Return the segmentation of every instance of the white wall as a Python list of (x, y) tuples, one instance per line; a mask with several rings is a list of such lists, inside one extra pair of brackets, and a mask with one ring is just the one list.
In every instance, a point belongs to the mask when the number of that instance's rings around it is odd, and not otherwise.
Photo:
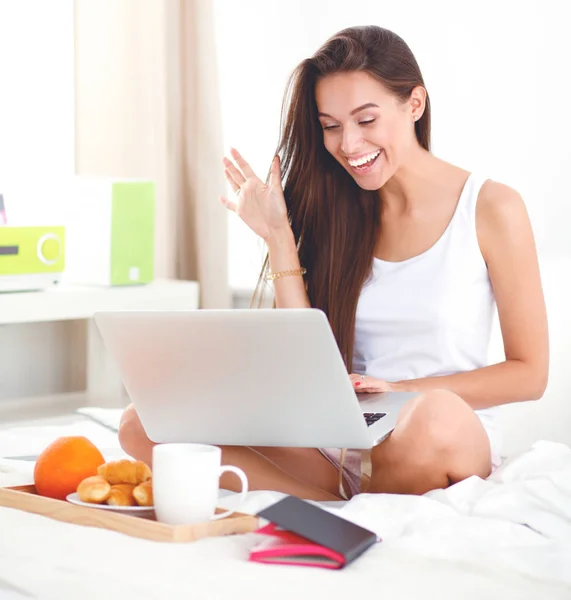
[(74, 157), (73, 0), (61, 0), (49, 3), (42, 0), (0, 1), (0, 193), (4, 193), (10, 223), (55, 222), (62, 216), (57, 188), (49, 187), (59, 177), (73, 173)]
[[(59, 177), (72, 175), (74, 166), (74, 115), (73, 0), (50, 2), (43, 0), (0, 0), (0, 192), (5, 196), (9, 223), (40, 224), (60, 222), (65, 217), (57, 181)], [(76, 340), (76, 334), (81, 338), (81, 331), (74, 332), (72, 324), (43, 324), (39, 325), (13, 325), (0, 327), (0, 398), (80, 389), (83, 383), (82, 374), (71, 368), (84, 354), (82, 343)]]
[[(347, 26), (372, 23), (392, 29), (405, 39), (417, 57), (431, 97), (433, 112), (433, 150), (439, 156), (465, 168), (480, 171), (521, 191), (527, 203), (542, 252), (571, 253), (571, 239), (566, 232), (571, 216), (566, 170), (571, 160), (571, 122), (565, 108), (571, 89), (568, 58), (571, 54), (571, 37), (566, 34), (566, 5), (555, 0), (484, 0), (474, 3), (441, 0), (398, 2), (362, 0), (357, 4), (340, 0), (313, 2), (290, 0), (286, 3), (263, 0), (215, 0), (219, 44), (219, 61), (225, 147), (235, 145), (253, 165), (259, 175), (264, 178), (277, 143), (281, 99), (289, 73), (301, 59), (312, 54), (330, 35)], [(261, 264), (261, 249), (254, 236), (234, 215), (230, 216), (231, 243), (229, 252), (231, 283), (238, 287), (252, 287)]]

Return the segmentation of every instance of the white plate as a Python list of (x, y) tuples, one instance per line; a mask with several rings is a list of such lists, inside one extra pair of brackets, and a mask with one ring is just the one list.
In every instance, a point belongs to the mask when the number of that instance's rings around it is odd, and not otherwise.
[(66, 497), (67, 501), (73, 504), (90, 508), (96, 508), (122, 514), (127, 514), (133, 516), (144, 517), (153, 516), (154, 512), (154, 507), (140, 506), (118, 506), (103, 504), (90, 503), (81, 501), (77, 492), (70, 494)]

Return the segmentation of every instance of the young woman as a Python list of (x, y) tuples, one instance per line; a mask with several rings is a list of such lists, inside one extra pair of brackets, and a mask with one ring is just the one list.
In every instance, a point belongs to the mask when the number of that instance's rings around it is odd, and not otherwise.
[[(271, 489), (312, 499), (329, 499), (364, 491), (420, 494), (476, 475), (485, 478), (499, 462), (501, 437), (496, 418), (497, 405), (542, 397), (548, 378), (548, 342), (547, 321), (533, 234), (523, 200), (515, 190), (437, 158), (430, 151), (431, 119), (429, 97), (416, 59), (402, 38), (385, 29), (372, 26), (342, 30), (296, 68), (290, 84), (281, 142), (267, 184), (261, 181), (237, 150), (224, 160), (226, 177), (237, 196), (221, 201), (265, 240), (269, 251), (261, 277), (273, 281), (276, 308), (315, 307), (326, 312), (356, 392), (419, 391), (415, 399), (403, 407), (393, 433), (367, 456), (356, 450), (223, 447), (223, 459), (246, 470), (252, 489)], [(119, 439), (127, 452), (150, 462), (151, 446), (132, 406), (125, 412)], [(487, 353), (494, 309), (497, 305), (507, 360), (487, 366)], [(236, 482), (222, 478), (222, 486), (232, 489)], [(363, 473), (362, 465), (370, 465), (370, 473)]]

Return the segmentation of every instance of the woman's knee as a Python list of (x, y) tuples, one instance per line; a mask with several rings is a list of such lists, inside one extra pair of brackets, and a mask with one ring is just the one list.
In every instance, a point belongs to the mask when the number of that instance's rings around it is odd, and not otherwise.
[(138, 449), (143, 445), (151, 445), (152, 443), (147, 436), (134, 406), (130, 404), (123, 413), (120, 422), (118, 437), (120, 446), (125, 452), (133, 456), (137, 454)]
[(458, 395), (447, 390), (433, 390), (420, 395), (414, 399), (415, 403), (400, 425), (395, 430), (396, 437), (400, 435), (408, 441), (413, 440), (416, 448), (427, 460), (434, 460), (442, 464), (446, 464), (455, 477), (462, 478), (460, 473), (475, 474), (487, 477), (490, 460), (490, 448), (488, 436), (480, 420), (472, 408)]
[(471, 407), (458, 395), (450, 391), (442, 389), (435, 389), (420, 394), (412, 400), (409, 406), (404, 407), (403, 418), (398, 421), (394, 433), (396, 437), (400, 435), (415, 440), (417, 444), (421, 444), (427, 449), (444, 453), (453, 450), (462, 431), (465, 427), (465, 423), (473, 421), (477, 423), (478, 419)]

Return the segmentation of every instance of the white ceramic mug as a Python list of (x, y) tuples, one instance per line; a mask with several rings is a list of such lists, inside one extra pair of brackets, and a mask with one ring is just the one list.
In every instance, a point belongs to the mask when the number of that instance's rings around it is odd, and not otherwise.
[(233, 472), (240, 478), (242, 485), (239, 504), (242, 504), (248, 491), (248, 482), (245, 473), (235, 466), (221, 466), (221, 448), (211, 445), (188, 443), (167, 443), (158, 445), (153, 448), (153, 461), (152, 465), (154, 506), (157, 520), (171, 525), (189, 524), (226, 517), (239, 508), (214, 515), (218, 499), (220, 476), (225, 472)]

